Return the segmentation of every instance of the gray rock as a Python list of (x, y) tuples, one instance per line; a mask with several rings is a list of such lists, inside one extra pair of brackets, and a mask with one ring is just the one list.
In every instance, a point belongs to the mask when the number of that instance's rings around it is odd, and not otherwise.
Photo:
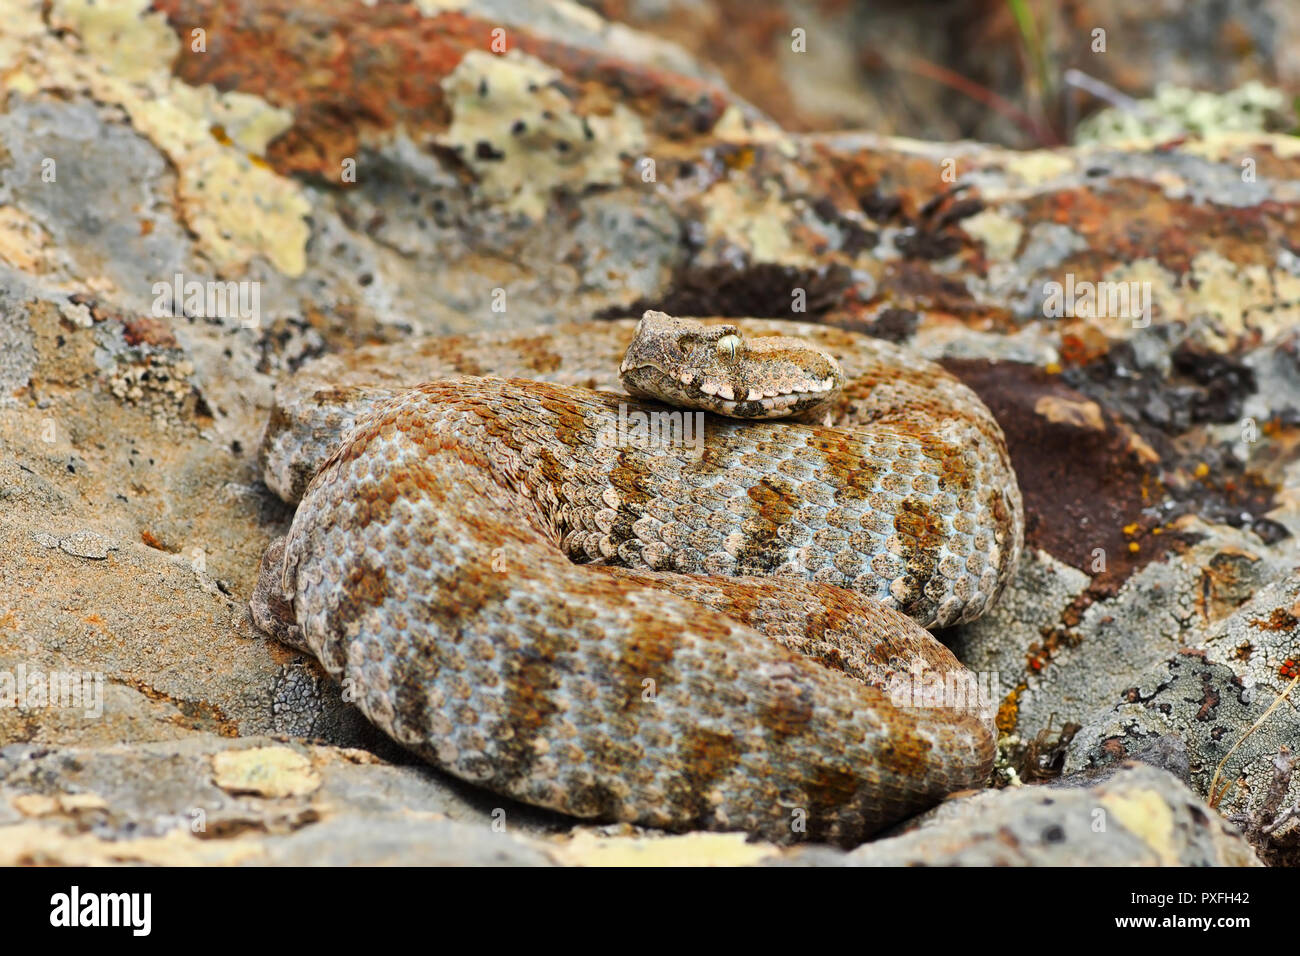
[[(1250, 817), (1261, 812), (1260, 803), (1273, 776), (1273, 759), (1284, 745), (1295, 749), (1300, 739), (1300, 712), (1291, 698), (1273, 706), (1292, 684), (1282, 673), (1300, 673), (1288, 660), (1300, 664), (1300, 622), (1292, 612), (1300, 595), (1300, 574), (1268, 586), (1240, 610), (1211, 629), (1199, 646), (1186, 648), (1148, 670), (1089, 721), (1074, 738), (1067, 753), (1066, 772), (1109, 765), (1148, 745), (1150, 739), (1176, 733), (1187, 748), (1191, 788), (1210, 799), (1212, 783), (1220, 812)], [(1300, 780), (1294, 780), (1284, 797), (1283, 806), (1300, 801)]]
[(781, 862), (794, 865), (904, 866), (1261, 866), (1243, 836), (1209, 809), (1175, 777), (1152, 766), (1134, 763), (1089, 786), (1023, 787), (992, 791), (950, 800), (921, 818), (906, 834), (869, 843), (842, 856), (820, 848), (796, 852)]
[(198, 736), (181, 741), (96, 748), (49, 748), (15, 744), (0, 750), (0, 863), (82, 864), (111, 862), (168, 864), (419, 865), (547, 865), (547, 836), (567, 829), (568, 822), (546, 813), (471, 792), (425, 767), (389, 765), (364, 752), (259, 737), (240, 739)]

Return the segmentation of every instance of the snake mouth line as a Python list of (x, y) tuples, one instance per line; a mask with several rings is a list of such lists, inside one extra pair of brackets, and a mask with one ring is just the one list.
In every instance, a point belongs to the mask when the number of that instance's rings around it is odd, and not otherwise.
[(784, 415), (812, 401), (820, 401), (825, 392), (791, 392), (773, 396), (767, 396), (753, 400), (729, 400), (718, 399), (714, 404), (717, 409), (731, 416), (744, 418), (763, 417), (763, 412), (773, 415)]
[(654, 364), (625, 364), (619, 369), (622, 374), (653, 376), (662, 395), (672, 395), (676, 401), (739, 418), (782, 417), (824, 401), (837, 390), (837, 383), (832, 376), (822, 380), (807, 380), (801, 384), (807, 387), (780, 391), (751, 388), (746, 393), (727, 382), (697, 384), (695, 373), (673, 374)]

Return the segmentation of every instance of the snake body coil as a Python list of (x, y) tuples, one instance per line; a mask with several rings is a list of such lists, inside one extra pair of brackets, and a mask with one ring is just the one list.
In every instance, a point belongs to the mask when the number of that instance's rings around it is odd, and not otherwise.
[[(847, 843), (987, 778), (995, 751), (988, 711), (950, 702), (898, 702), (899, 677), (924, 669), (927, 677), (965, 674), (957, 660), (922, 628), (970, 621), (992, 605), (1012, 572), (1023, 541), (1021, 501), (999, 427), (973, 393), (936, 367), (885, 343), (826, 327), (746, 320), (710, 343), (728, 363), (745, 350), (752, 365), (726, 366), (733, 384), (709, 380), (706, 403), (743, 390), (761, 417), (767, 374), (790, 374), (785, 354), (760, 342), (770, 334), (800, 335), (839, 361), (844, 386), (828, 403), (789, 421), (744, 421), (703, 414), (703, 434), (687, 440), (682, 411), (618, 394), (617, 371), (637, 328), (635, 322), (576, 324), (517, 334), (484, 334), (363, 350), (306, 368), (280, 392), (263, 448), (267, 484), (299, 506), (289, 533), (267, 550), (252, 607), (258, 626), (315, 655), (333, 676), (351, 681), (361, 711), (395, 740), (457, 776), (533, 804), (588, 818), (631, 821), (672, 829), (740, 829), (779, 841), (811, 838)], [(827, 381), (821, 366), (793, 376), (801, 397)], [(676, 427), (656, 432), (638, 426), (657, 420)]]

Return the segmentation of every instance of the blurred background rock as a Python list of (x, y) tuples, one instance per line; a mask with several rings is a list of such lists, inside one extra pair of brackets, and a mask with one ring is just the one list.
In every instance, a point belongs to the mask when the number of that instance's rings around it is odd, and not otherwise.
[[(937, 140), (974, 139), (1022, 148), (1072, 142), (1083, 117), (1128, 98), (1146, 99), (1163, 87), (1223, 94), (1249, 84), (1273, 105), (1275, 127), (1297, 125), (1289, 94), (1300, 89), (1300, 4), (1288, 0), (888, 0), (585, 0), (583, 4), (605, 16), (677, 43), (717, 71), (734, 90), (790, 130), (809, 131), (864, 127), (883, 133)], [(1249, 115), (1259, 107), (1258, 92), (1230, 99)], [(1153, 113), (1170, 104), (1168, 92), (1145, 110)], [(804, 31), (805, 53), (794, 52), (796, 30)]]

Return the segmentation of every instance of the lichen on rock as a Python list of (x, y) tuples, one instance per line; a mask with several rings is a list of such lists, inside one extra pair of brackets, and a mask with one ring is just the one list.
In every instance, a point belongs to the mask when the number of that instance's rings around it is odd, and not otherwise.
[(620, 184), (631, 162), (646, 145), (640, 119), (622, 104), (614, 103), (608, 115), (580, 113), (563, 85), (561, 72), (532, 56), (515, 50), (499, 55), (471, 49), (441, 82), (453, 120), (440, 142), (452, 150), (476, 174), (483, 197), (535, 219), (544, 216), (553, 189), (575, 189)]

